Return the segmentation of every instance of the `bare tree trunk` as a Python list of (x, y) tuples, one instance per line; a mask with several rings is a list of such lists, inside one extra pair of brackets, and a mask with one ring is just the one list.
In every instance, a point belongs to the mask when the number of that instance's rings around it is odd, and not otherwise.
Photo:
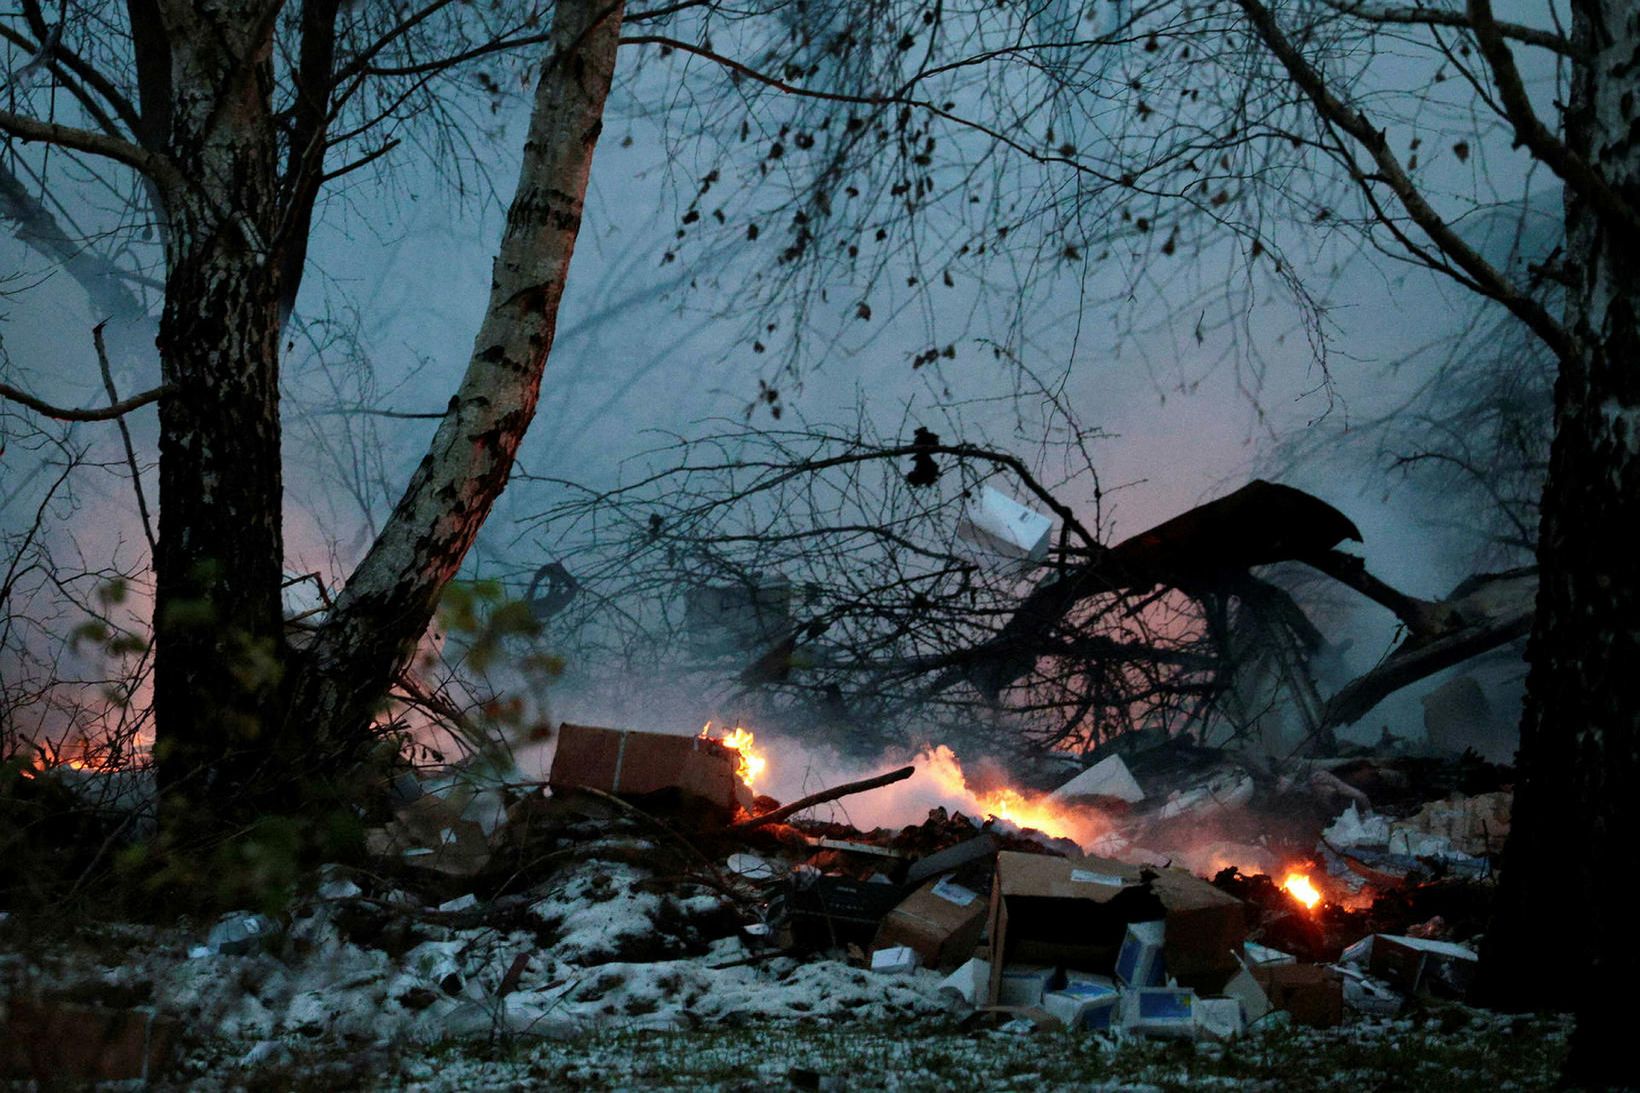
[[(1640, 256), (1574, 187), (1567, 186), (1567, 250), (1572, 281), (1566, 318), (1575, 347), (1563, 357), (1555, 397), (1555, 432), (1542, 508), (1539, 548), (1541, 579), (1527, 658), (1530, 662), (1514, 817), (1496, 917), (1484, 956), (1483, 984), (1491, 1001), (1516, 1008), (1575, 1006), (1579, 1019), (1567, 1075), (1578, 1085), (1624, 1084), (1633, 1077), (1625, 1020), (1603, 998), (1605, 991), (1640, 977), (1626, 880), (1640, 864), (1640, 801), (1640, 551), (1624, 528), (1640, 524)], [(1584, 0), (1573, 4), (1574, 45), (1589, 59), (1575, 66), (1565, 127), (1566, 144), (1583, 162), (1598, 165), (1607, 183), (1632, 209), (1640, 198), (1640, 112), (1635, 101), (1635, 65), (1640, 59), (1640, 12), (1630, 0)]]
[(518, 184), (494, 267), (490, 300), (465, 375), (421, 463), (380, 535), (337, 599), (335, 610), (303, 657), (290, 700), (286, 726), (321, 725), (345, 742), (356, 739), (380, 704), (392, 679), (407, 663), (433, 615), (440, 594), (457, 569), (504, 486), (535, 407), (582, 214), (583, 200), (616, 57), (622, 6), (619, 0), (568, 0), (555, 7), (550, 54), (540, 76)]
[(159, 337), (163, 378), (170, 390), (160, 401), (160, 530), (156, 561), (155, 678), (156, 753), (162, 790), (173, 815), (191, 814), (190, 804), (216, 809), (237, 802), (265, 755), (271, 714), (278, 709), (284, 658), (280, 598), (282, 560), (277, 265), (269, 259), (276, 222), (277, 138), (272, 110), (271, 21), (258, 21), (268, 6), (243, 0), (214, 5), (159, 4), (171, 43), (171, 76), (175, 90), (166, 150), (187, 181), (164, 190), (169, 274)]

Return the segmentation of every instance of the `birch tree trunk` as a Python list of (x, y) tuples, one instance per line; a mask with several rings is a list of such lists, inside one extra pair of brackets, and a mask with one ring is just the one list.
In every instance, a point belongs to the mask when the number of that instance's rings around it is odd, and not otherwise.
[(555, 9), (549, 56), (541, 71), (519, 179), (493, 269), (490, 298), (467, 369), (426, 454), (381, 533), (340, 594), (331, 617), (301, 656), (290, 696), (284, 731), (297, 735), (304, 726), (323, 726), (332, 739), (345, 743), (358, 739), (430, 622), (442, 590), (455, 573), (506, 482), (535, 408), (582, 214), (584, 196), (616, 58), (622, 10), (621, 0), (564, 0)]
[[(1566, 210), (1569, 287), (1566, 320), (1574, 350), (1563, 357), (1555, 394), (1555, 432), (1543, 501), (1538, 552), (1541, 580), (1528, 654), (1530, 664), (1512, 831), (1483, 971), (1489, 1000), (1518, 1008), (1573, 1007), (1578, 1017), (1568, 1075), (1578, 1085), (1623, 1084), (1634, 1078), (1624, 1016), (1606, 997), (1640, 980), (1629, 887), (1640, 857), (1640, 552), (1629, 529), (1640, 526), (1640, 258), (1612, 223), (1568, 185)], [(1631, 210), (1640, 206), (1640, 11), (1631, 0), (1583, 0), (1572, 5), (1574, 45), (1586, 59), (1575, 65), (1563, 136), (1570, 151), (1603, 173), (1608, 185)]]

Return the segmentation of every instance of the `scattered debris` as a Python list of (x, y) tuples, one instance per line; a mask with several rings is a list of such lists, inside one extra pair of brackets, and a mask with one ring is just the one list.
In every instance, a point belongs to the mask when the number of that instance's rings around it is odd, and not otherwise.
[[(1280, 1020), (1313, 1027), (1394, 1017), (1419, 993), (1462, 999), (1476, 964), (1470, 940), (1483, 923), (1490, 861), (1507, 826), (1510, 795), (1488, 770), (1453, 776), (1450, 766), (1365, 758), (1297, 765), (1285, 776), (1245, 765), (1236, 757), (1170, 742), (1124, 756), (1111, 752), (1051, 795), (1066, 808), (1089, 810), (1113, 854), (1082, 854), (1068, 840), (935, 808), (916, 826), (868, 831), (801, 817), (813, 805), (909, 778), (910, 767), (844, 785), (787, 805), (750, 794), (740, 751), (709, 738), (563, 725), (549, 783), (399, 782), (383, 795), (368, 868), (325, 867), (285, 916), (234, 912), (213, 925), (204, 944), (182, 934), (99, 984), (141, 991), (83, 1015), (47, 991), (14, 991), (2, 1018), (10, 1029), (89, 1027), (108, 1052), (62, 1074), (85, 1080), (154, 1074), (178, 1026), (231, 1041), (243, 1066), (272, 1066), (311, 1043), (403, 1043), (504, 1035), (548, 1039), (579, 1036), (612, 1022), (667, 1030), (732, 1019), (851, 1017), (883, 1022), (964, 1013), (974, 1026), (1031, 1036), (1051, 1027), (1092, 1034), (1229, 1041)], [(11, 1046), (6, 1074), (37, 1077), (41, 1062)], [(1166, 852), (1191, 838), (1194, 856)], [(1211, 814), (1214, 838), (1201, 837), (1202, 817)]]

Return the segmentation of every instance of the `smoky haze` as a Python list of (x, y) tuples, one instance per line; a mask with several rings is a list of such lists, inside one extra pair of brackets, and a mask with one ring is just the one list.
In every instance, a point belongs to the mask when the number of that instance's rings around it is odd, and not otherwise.
[[(1122, 236), (1100, 269), (1091, 253), (1076, 271), (1011, 287), (962, 277), (949, 290), (914, 290), (891, 260), (869, 322), (857, 319), (858, 291), (845, 283), (781, 332), (806, 344), (806, 365), (789, 372), (782, 357), (754, 350), (749, 334), (763, 318), (744, 286), (760, 273), (732, 206), (725, 227), (666, 258), (697, 181), (716, 161), (710, 148), (688, 144), (651, 109), (669, 77), (623, 53), (624, 98), (606, 124), (540, 405), (518, 462), (523, 476), (500, 499), (467, 570), (519, 585), (551, 549), (527, 521), (563, 495), (550, 478), (602, 489), (644, 473), (647, 453), (671, 437), (772, 423), (758, 384), (777, 391), (783, 424), (869, 421), (880, 434), (905, 437), (917, 423), (1011, 450), (1040, 466), (1044, 430), (1064, 424), (1019, 377), (1023, 365), (1101, 436), (1092, 450), (1103, 492), (1104, 531), (1113, 542), (1264, 474), (1308, 490), (1347, 513), (1364, 534), (1358, 550), (1373, 572), (1415, 596), (1440, 597), (1472, 570), (1472, 558), (1443, 524), (1464, 522), (1435, 496), (1396, 480), (1355, 427), (1397, 410), (1444, 357), (1438, 346), (1475, 306), (1437, 275), (1357, 251), (1339, 239), (1294, 229), (1286, 251), (1294, 277), (1328, 302), (1326, 369), (1318, 363), (1304, 313), (1274, 285), (1242, 285), (1234, 319), (1212, 318), (1199, 298), (1231, 275), (1234, 241), (1189, 256), (1196, 272), (1134, 316), (1117, 305), (1144, 279), (1151, 241)], [(419, 457), (435, 423), (423, 415), (437, 415), (465, 366), (485, 303), (503, 203), (515, 173), (528, 106), (514, 97), (468, 104), (487, 131), (473, 133), (480, 154), (459, 164), (406, 156), (387, 173), (353, 175), (322, 207), (285, 367), (286, 569), (338, 583), (358, 559)], [(106, 317), (44, 259), (10, 236), (0, 241), (0, 268), (14, 270), (0, 330), (11, 376), (56, 404), (94, 405), (106, 398), (91, 349), (89, 328)], [(76, 509), (51, 522), (53, 548), (94, 561), (140, 559), (144, 539), (111, 425), (79, 425), (73, 435), (105, 469), (81, 477)], [(661, 671), (615, 688), (581, 683), (574, 663), (553, 695), (555, 717), (683, 732), (728, 714), (726, 691), (680, 694)], [(1397, 629), (1387, 612), (1345, 596), (1323, 622), (1329, 638), (1350, 643), (1332, 683), (1369, 668), (1393, 645)], [(8, 446), (0, 486), (8, 532), (30, 520), (52, 453)], [(122, 394), (156, 385), (150, 295), (146, 318), (129, 315), (111, 364)], [(1383, 704), (1355, 732), (1421, 734), (1417, 697), (1441, 677)], [(1068, 482), (1061, 498), (1080, 513), (1093, 510), (1092, 482)], [(138, 450), (153, 453), (151, 410), (132, 418)], [(953, 357), (912, 367), (929, 344), (954, 346)], [(90, 203), (70, 211), (90, 226), (110, 219)], [(1529, 256), (1552, 246), (1539, 232), (1521, 246)], [(1302, 459), (1282, 462), (1296, 434)], [(138, 588), (128, 607), (139, 616), (146, 602)]]

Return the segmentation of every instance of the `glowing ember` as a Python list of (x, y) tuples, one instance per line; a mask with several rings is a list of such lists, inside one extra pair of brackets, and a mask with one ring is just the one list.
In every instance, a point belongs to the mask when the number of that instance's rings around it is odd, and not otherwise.
[(753, 750), (755, 734), (740, 725), (726, 733), (713, 738), (710, 733), (712, 723), (708, 721), (701, 731), (701, 737), (714, 739), (723, 746), (737, 753), (736, 773), (749, 789), (755, 789), (755, 784), (767, 768), (767, 757)]
[(1282, 885), (1284, 890), (1308, 909), (1314, 909), (1321, 901), (1321, 894), (1306, 874), (1294, 871), (1287, 874)]

